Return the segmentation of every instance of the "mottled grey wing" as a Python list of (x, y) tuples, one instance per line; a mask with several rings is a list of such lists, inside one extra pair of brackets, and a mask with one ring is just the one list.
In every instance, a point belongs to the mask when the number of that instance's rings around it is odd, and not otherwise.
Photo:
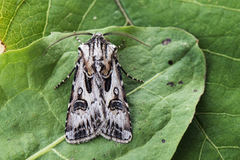
[[(111, 76), (108, 77), (105, 81), (105, 95), (106, 105), (105, 109), (106, 117), (105, 122), (102, 128), (102, 132), (101, 135), (107, 139), (122, 143), (128, 143), (132, 138), (132, 133), (131, 122), (130, 120), (128, 106), (125, 93), (122, 79), (121, 74), (120, 66), (116, 58), (115, 60), (115, 57), (112, 61), (112, 71)], [(110, 82), (112, 83), (107, 83)]]
[(88, 141), (93, 138), (97, 136), (101, 130), (103, 123), (104, 117), (102, 103), (97, 94), (99, 90), (94, 82), (94, 76), (88, 76), (86, 70), (84, 66), (84, 61), (81, 57), (76, 64), (76, 69), (72, 86), (72, 90), (68, 107), (67, 117), (66, 122), (65, 131), (66, 141), (72, 144), (76, 144)]

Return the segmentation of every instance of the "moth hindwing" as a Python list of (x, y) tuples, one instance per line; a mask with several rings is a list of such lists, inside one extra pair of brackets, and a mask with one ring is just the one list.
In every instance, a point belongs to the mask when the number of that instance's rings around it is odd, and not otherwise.
[(65, 135), (67, 143), (76, 144), (88, 141), (98, 135), (101, 135), (109, 140), (111, 140), (122, 143), (128, 143), (132, 138), (132, 132), (131, 123), (129, 115), (129, 111), (121, 75), (121, 67), (117, 58), (117, 47), (113, 44), (105, 40), (104, 35), (100, 33), (92, 34), (92, 38), (87, 42), (81, 44), (78, 48), (78, 59), (74, 68), (70, 74), (55, 88), (59, 87), (73, 72), (75, 69), (75, 73), (72, 85), (72, 89), (68, 107), (65, 129)]

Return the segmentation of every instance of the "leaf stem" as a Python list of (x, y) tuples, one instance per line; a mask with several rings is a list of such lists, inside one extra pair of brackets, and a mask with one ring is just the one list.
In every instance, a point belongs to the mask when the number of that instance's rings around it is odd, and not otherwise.
[(120, 0), (115, 0), (117, 4), (124, 16), (126, 20), (126, 22), (124, 26), (125, 26), (129, 23), (131, 25), (133, 25), (132, 21), (131, 21), (126, 13), (123, 8), (120, 2), (118, 1)]
[(82, 19), (77, 29), (77, 31), (79, 31), (81, 27), (83, 22), (85, 19), (85, 18), (95, 4), (97, 0), (94, 0), (89, 7), (85, 13), (82, 17)]

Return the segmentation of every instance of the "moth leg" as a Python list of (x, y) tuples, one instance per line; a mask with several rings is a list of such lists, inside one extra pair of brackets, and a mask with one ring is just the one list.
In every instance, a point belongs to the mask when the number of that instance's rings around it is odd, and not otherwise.
[(81, 40), (76, 36), (75, 36), (78, 41), (78, 42), (82, 44)]
[(120, 67), (120, 68), (124, 73), (125, 75), (133, 80), (144, 83), (144, 81), (137, 79), (133, 77), (128, 74), (127, 73), (122, 67), (119, 63)]
[[(76, 35), (75, 37), (78, 41), (78, 42), (82, 44), (82, 43), (78, 37)], [(75, 30), (74, 33), (75, 35)]]
[(56, 87), (53, 88), (55, 89), (59, 87), (61, 85), (68, 79), (69, 79), (71, 75), (74, 71), (76, 68), (76, 64), (75, 66), (71, 72), (69, 74), (63, 81), (62, 79), (62, 83), (61, 81)]
[(124, 38), (122, 42), (117, 48), (118, 48), (118, 49), (122, 47), (125, 41)]

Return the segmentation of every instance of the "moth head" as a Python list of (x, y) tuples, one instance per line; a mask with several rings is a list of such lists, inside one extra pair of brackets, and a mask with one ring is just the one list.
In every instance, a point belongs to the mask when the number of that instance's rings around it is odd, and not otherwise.
[(57, 43), (65, 39), (70, 37), (75, 36), (77, 40), (81, 43), (83, 43), (78, 39), (77, 35), (92, 35), (92, 38), (91, 39), (98, 37), (101, 41), (105, 41), (105, 40), (104, 36), (111, 35), (119, 35), (123, 36), (128, 37), (137, 41), (138, 42), (147, 46), (150, 47), (150, 46), (139, 40), (138, 39), (127, 34), (122, 33), (118, 33), (110, 32), (103, 34), (99, 32), (95, 34), (89, 33), (75, 33), (74, 31), (74, 34), (69, 35), (58, 40), (46, 48), (42, 55), (43, 56), (48, 49)]

